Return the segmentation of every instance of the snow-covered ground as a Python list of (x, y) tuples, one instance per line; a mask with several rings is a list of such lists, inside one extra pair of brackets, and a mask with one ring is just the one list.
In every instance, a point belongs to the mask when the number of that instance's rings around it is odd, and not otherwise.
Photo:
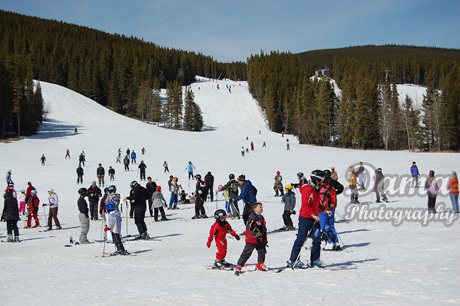
[[(22, 229), (25, 221), (19, 221), (22, 243), (0, 243), (0, 264), (2, 268), (0, 299), (2, 305), (118, 305), (122, 304), (145, 305), (160, 304), (181, 305), (298, 305), (313, 304), (336, 305), (364, 304), (368, 305), (393, 304), (408, 305), (459, 304), (460, 246), (458, 242), (460, 221), (449, 227), (433, 222), (426, 228), (415, 222), (406, 222), (397, 228), (388, 222), (339, 222), (336, 227), (345, 245), (344, 252), (322, 252), (321, 259), (333, 268), (326, 270), (313, 269), (296, 271), (286, 270), (280, 273), (264, 272), (247, 273), (237, 277), (230, 272), (206, 270), (205, 266), (213, 263), (216, 250), (214, 244), (208, 250), (205, 245), (213, 219), (190, 220), (194, 212), (193, 205), (182, 206), (183, 210), (167, 211), (167, 215), (172, 221), (155, 223), (151, 217), (146, 218), (149, 233), (158, 241), (125, 242), (125, 248), (138, 256), (101, 258), (103, 245), (96, 243), (65, 248), (70, 236), (77, 238), (80, 231), (78, 218), (76, 172), (79, 153), (84, 150), (87, 158), (84, 180), (86, 188), (95, 179), (98, 162), (107, 170), (110, 165), (117, 171), (115, 183), (123, 197), (129, 193), (129, 182), (138, 178), (137, 168), (126, 173), (115, 161), (118, 148), (135, 150), (148, 167), (147, 172), (165, 191), (169, 174), (163, 173), (162, 162), (168, 160), (170, 170), (187, 192), (195, 185), (188, 180), (185, 168), (190, 160), (196, 167), (196, 172), (204, 176), (210, 170), (215, 177), (216, 186), (226, 182), (230, 173), (246, 175), (258, 189), (258, 199), (264, 203), (264, 213), (269, 231), (282, 226), (282, 206), (278, 198), (273, 197), (273, 178), (277, 170), (281, 171), (285, 183), (296, 182), (296, 173), (335, 166), (340, 176), (339, 180), (346, 185), (344, 174), (349, 164), (365, 161), (383, 169), (385, 174), (407, 174), (413, 160), (417, 161), (420, 171), (425, 174), (432, 169), (438, 174), (448, 174), (458, 166), (459, 154), (361, 151), (300, 145), (294, 137), (269, 132), (256, 102), (249, 96), (247, 82), (219, 81), (220, 89), (210, 80), (200, 78), (192, 86), (197, 102), (202, 107), (206, 129), (200, 133), (165, 129), (121, 116), (74, 92), (59, 86), (42, 82), (43, 95), (50, 108), (49, 120), (38, 134), (20, 141), (0, 145), (0, 174), (11, 168), (17, 191), (24, 188), (29, 180), (33, 183), (42, 202), (47, 202), (47, 190), (52, 187), (60, 197), (59, 218), (65, 230), (40, 233), (39, 229)], [(266, 264), (270, 267), (284, 267), (296, 236), (295, 232), (270, 233)], [(391, 197), (390, 207), (426, 207), (426, 197), (399, 197)], [(236, 263), (245, 243), (229, 238), (227, 261)], [(89, 236), (92, 241), (101, 239), (102, 221), (92, 221)], [(253, 140), (257, 149), (244, 158), (240, 155), (241, 146), (248, 147)], [(219, 202), (206, 203), (208, 215), (223, 205), (219, 194)], [(340, 195), (338, 210), (342, 215), (349, 197)], [(240, 233), (244, 227), (242, 221), (234, 220), (229, 223)], [(128, 218), (128, 233), (137, 233), (133, 220)], [(449, 198), (441, 194), (437, 203), (445, 202), (450, 210)], [(251, 270), (258, 259), (253, 255), (246, 270)], [(0, 234), (2, 240), (6, 240), (6, 228), (2, 223)], [(41, 166), (39, 160), (43, 153), (47, 159), (47, 166)], [(372, 195), (362, 195), (361, 202), (372, 201)], [(303, 250), (302, 260), (309, 260), (309, 251)], [(71, 159), (64, 159), (67, 147), (71, 153)], [(44, 214), (42, 208), (39, 213), (43, 227)], [(140, 155), (141, 147), (146, 147), (146, 155)], [(286, 151), (287, 137), (292, 151)], [(108, 243), (107, 250), (114, 251), (114, 246)], [(126, 218), (121, 232), (126, 233)], [(76, 125), (80, 134), (72, 134)], [(232, 86), (232, 94), (225, 86)], [(265, 140), (267, 147), (261, 148)]]

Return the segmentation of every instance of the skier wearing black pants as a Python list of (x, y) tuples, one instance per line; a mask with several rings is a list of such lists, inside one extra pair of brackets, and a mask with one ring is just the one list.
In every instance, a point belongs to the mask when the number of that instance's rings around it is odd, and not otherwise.
[(245, 175), (240, 175), (238, 178), (238, 182), (240, 186), (241, 190), (240, 195), (234, 199), (232, 200), (235, 202), (242, 200), (245, 205), (243, 211), (243, 216), (244, 224), (246, 225), (250, 214), (251, 212), (251, 203), (253, 203), (257, 202), (256, 196), (257, 192), (257, 189), (252, 185), (251, 181), (247, 180), (246, 181)]
[(80, 164), (76, 171), (78, 177), (77, 178), (77, 184), (79, 184), (79, 183), (83, 184), (83, 179), (84, 171)]
[(96, 222), (98, 219), (98, 209), (99, 199), (102, 195), (101, 189), (96, 185), (96, 181), (93, 181), (91, 186), (88, 188), (87, 192), (90, 205), (90, 210), (91, 220), (95, 220)]
[(201, 176), (202, 175), (198, 174), (195, 176), (196, 182), (196, 191), (195, 196), (196, 194), (195, 205), (195, 216), (191, 218), (193, 219), (204, 218), (208, 218), (205, 212), (204, 205), (204, 198), (205, 188), (204, 184), (201, 180)]
[(140, 165), (138, 167), (140, 170), (140, 180), (145, 180), (145, 176), (146, 170), (145, 170), (147, 167), (144, 162), (145, 161), (141, 161)]
[(204, 181), (205, 187), (205, 200), (209, 194), (210, 197), (210, 200), (212, 203), (213, 199), (213, 192), (214, 176), (210, 173), (212, 172), (208, 172), (205, 177)]
[(153, 182), (151, 177), (149, 176), (147, 179), (146, 190), (147, 188), (148, 194), (148, 204), (149, 208), (150, 216), (153, 217), (153, 211), (152, 207), (153, 201), (152, 196), (153, 194), (156, 190), (157, 184), (154, 182)]
[[(18, 203), (16, 199), (13, 194), (13, 189), (8, 189), (5, 194), (4, 207), (1, 218), (2, 221), (6, 221), (7, 224), (8, 242), (20, 242), (19, 237), (19, 231), (17, 225), (19, 218), (19, 214)], [(13, 237), (13, 231), (14, 233), (14, 240)]]
[(131, 205), (132, 209), (134, 209), (134, 220), (139, 232), (139, 236), (135, 239), (142, 239), (146, 240), (150, 239), (150, 238), (147, 232), (147, 227), (144, 220), (145, 216), (146, 208), (146, 201), (148, 197), (148, 193), (146, 189), (140, 185), (139, 185), (137, 181), (132, 181), (130, 185), (131, 190), (129, 198)]

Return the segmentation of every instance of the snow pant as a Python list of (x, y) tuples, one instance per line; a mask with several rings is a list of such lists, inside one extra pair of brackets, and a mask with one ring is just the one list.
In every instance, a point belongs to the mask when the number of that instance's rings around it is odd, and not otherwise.
[(131, 205), (130, 208), (129, 214), (130, 218), (134, 218), (134, 216), (135, 206)]
[(52, 221), (54, 218), (55, 225), (58, 227), (60, 227), (60, 223), (57, 216), (58, 212), (58, 207), (52, 207), (54, 208), (50, 208), (48, 218), (48, 227), (51, 228), (52, 228)]
[(121, 217), (119, 212), (117, 211), (111, 211), (106, 213), (106, 219), (107, 221), (106, 226), (111, 229), (112, 234), (121, 234)]
[(166, 218), (165, 212), (163, 207), (155, 207), (154, 210), (154, 220), (157, 221), (158, 221), (158, 211), (160, 211), (161, 215), (162, 220), (163, 219), (167, 219)]
[(204, 202), (199, 195), (198, 197), (197, 195), (195, 202), (195, 215), (198, 216), (204, 216), (206, 213), (204, 207)]
[(131, 161), (132, 164), (136, 164), (136, 158), (132, 158)]
[(90, 200), (89, 203), (90, 208), (90, 212), (91, 220), (98, 220), (98, 201), (94, 201)]
[(245, 226), (247, 223), (248, 219), (251, 212), (251, 203), (245, 203), (243, 211), (243, 219)]
[(264, 244), (246, 244), (244, 249), (238, 260), (237, 265), (237, 266), (242, 267), (243, 267), (252, 254), (253, 250), (256, 249), (258, 253), (258, 263), (264, 263), (265, 259), (266, 249), (266, 245)]
[(436, 203), (436, 196), (434, 196), (428, 195), (428, 211), (436, 213), (435, 205)]
[(178, 197), (177, 193), (173, 193), (175, 192), (171, 193), (170, 201), (169, 206), (169, 208), (174, 208), (172, 207), (176, 208), (177, 207)]
[(231, 208), (230, 201), (226, 201), (225, 203), (225, 207), (227, 214), (230, 214), (231, 212)]
[(326, 212), (323, 212), (319, 214), (320, 219), (319, 223), (322, 230), (322, 233), (325, 233), (328, 237), (328, 242), (338, 243), (339, 242), (337, 233), (334, 224), (335, 209), (331, 209), (332, 215), (328, 216)]
[(77, 185), (79, 183), (83, 183), (83, 175), (78, 175), (77, 180)]
[(209, 186), (206, 186), (205, 189), (206, 197), (205, 197), (206, 199), (208, 194), (210, 196), (210, 200), (212, 203), (213, 199), (213, 185)]
[(458, 197), (459, 199), (459, 194), (450, 194), (450, 198), (452, 203), (453, 211), (456, 213), (460, 213), (459, 208)]
[(291, 216), (292, 212), (291, 214), (290, 210), (284, 210), (282, 217), (285, 225), (287, 227), (293, 227), (293, 223), (290, 216)]
[(109, 180), (112, 181), (114, 180), (114, 174), (109, 174)]
[(189, 181), (190, 179), (194, 179), (194, 177), (193, 172), (188, 172), (188, 177)]
[(364, 187), (363, 180), (363, 173), (359, 173), (361, 174), (358, 174), (358, 180), (360, 188), (365, 189)]
[(358, 190), (356, 185), (350, 185), (351, 195), (351, 197), (350, 202), (353, 203), (357, 201), (358, 201)]
[(312, 262), (320, 258), (321, 244), (321, 229), (319, 223), (312, 218), (299, 217), (299, 221), (297, 237), (294, 243), (292, 248), (290, 257), (291, 263), (295, 263), (299, 257), (300, 251), (306, 240), (309, 232), (311, 229), (311, 237), (313, 241), (311, 250), (310, 259)]
[(383, 191), (383, 189), (381, 192), (377, 191), (375, 191), (376, 197), (376, 201), (379, 202), (380, 202), (380, 195), (382, 196), (382, 200), (385, 201), (387, 201), (387, 198)]
[(7, 233), (8, 235), (12, 235), (14, 231), (14, 236), (17, 237), (19, 236), (19, 231), (17, 225), (18, 220), (8, 220), (10, 221), (6, 221), (7, 229)]
[(146, 175), (144, 170), (143, 172), (141, 169), (140, 174), (140, 180), (145, 180), (146, 179)]
[(34, 211), (30, 211), (28, 215), (27, 226), (27, 227), (31, 227), (31, 225), (32, 217), (35, 221), (35, 225), (37, 226), (40, 226), (40, 223), (38, 217), (38, 209), (37, 211), (33, 210)]
[(164, 173), (168, 172), (169, 174), (169, 168), (167, 167), (164, 168)]
[(413, 176), (412, 177), (412, 182), (411, 187), (418, 187), (418, 177), (419, 176), (415, 175)]
[(70, 155), (71, 154), (67, 153), (66, 152), (65, 159), (68, 157), (70, 160)]
[(124, 167), (125, 165), (124, 169), (125, 171), (129, 171), (129, 164), (125, 164)]
[(150, 215), (151, 218), (153, 215), (153, 211), (152, 207), (153, 201), (151, 197), (149, 197), (148, 200), (148, 204)]
[(147, 232), (147, 227), (144, 220), (145, 216), (146, 209), (144, 208), (135, 208), (134, 211), (134, 220), (136, 225), (138, 229), (139, 234), (141, 235), (146, 232)]
[(98, 175), (98, 182), (100, 187), (102, 185), (103, 186), (105, 185), (104, 180), (104, 175)]
[(225, 259), (227, 252), (227, 240), (225, 239), (223, 240), (216, 240), (216, 245), (218, 252), (217, 250), (216, 256), (216, 260), (218, 260), (220, 261)]
[(113, 242), (115, 245), (117, 251), (125, 251), (125, 249), (124, 247), (119, 233), (116, 233), (112, 232), (112, 238)]
[(19, 213), (22, 213), (23, 215), (25, 214), (26, 202), (24, 201), (20, 201), (19, 206)]
[(89, 242), (87, 238), (87, 235), (89, 231), (90, 226), (90, 222), (88, 217), (86, 217), (82, 212), (81, 214), (80, 212), (79, 217), (81, 224), (81, 231), (79, 240), (80, 244), (90, 243)]
[(281, 188), (274, 188), (275, 192), (275, 196), (277, 197), (278, 196), (283, 196), (284, 194), (284, 192), (282, 186)]

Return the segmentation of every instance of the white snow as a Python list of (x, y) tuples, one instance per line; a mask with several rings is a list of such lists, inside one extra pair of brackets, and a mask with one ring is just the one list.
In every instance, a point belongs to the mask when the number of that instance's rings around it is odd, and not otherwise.
[(398, 97), (399, 99), (400, 105), (404, 105), (405, 101), (406, 95), (410, 97), (413, 101), (413, 105), (417, 107), (418, 108), (420, 108), (423, 100), (423, 96), (426, 95), (426, 91), (427, 89), (426, 87), (412, 84), (397, 84)]
[[(123, 197), (129, 193), (129, 182), (138, 178), (136, 169), (124, 173), (122, 165), (115, 163), (118, 148), (136, 150), (139, 160), (145, 161), (149, 175), (166, 190), (169, 173), (163, 173), (162, 162), (167, 159), (172, 174), (179, 177), (179, 182), (187, 191), (195, 186), (187, 180), (185, 166), (192, 160), (201, 176), (210, 170), (215, 177), (216, 186), (226, 182), (230, 173), (246, 175), (258, 189), (258, 199), (264, 203), (264, 212), (269, 230), (281, 227), (283, 207), (273, 195), (273, 178), (277, 170), (281, 171), (285, 183), (296, 182), (296, 173), (335, 166), (340, 175), (340, 180), (345, 186), (344, 174), (348, 165), (362, 160), (383, 168), (385, 174), (407, 174), (413, 160), (417, 161), (420, 171), (425, 174), (432, 169), (438, 174), (447, 174), (458, 167), (459, 154), (395, 152), (350, 150), (302, 145), (291, 135), (281, 136), (268, 130), (257, 104), (249, 95), (247, 82), (217, 81), (200, 78), (200, 82), (191, 85), (198, 104), (202, 107), (206, 129), (200, 133), (165, 129), (121, 116), (72, 91), (57, 85), (41, 82), (44, 97), (50, 108), (49, 120), (37, 135), (13, 143), (0, 143), (0, 175), (11, 169), (17, 191), (24, 188), (29, 180), (34, 184), (42, 202), (47, 202), (47, 191), (51, 186), (60, 197), (59, 218), (65, 230), (40, 233), (39, 229), (23, 229), (24, 221), (19, 221), (22, 243), (0, 243), (0, 265), (2, 269), (0, 300), (2, 305), (120, 305), (124, 304), (141, 305), (163, 304), (178, 305), (237, 305), (246, 304), (269, 305), (301, 305), (321, 303), (325, 305), (376, 304), (404, 305), (459, 304), (460, 246), (458, 239), (460, 221), (447, 228), (441, 223), (430, 223), (428, 227), (406, 222), (397, 228), (386, 222), (362, 222), (338, 223), (336, 227), (347, 248), (342, 252), (322, 252), (321, 259), (327, 264), (345, 268), (339, 271), (317, 270), (247, 273), (237, 277), (230, 272), (205, 270), (214, 261), (216, 249), (214, 243), (209, 250), (205, 245), (213, 219), (190, 220), (194, 213), (193, 205), (182, 206), (183, 210), (167, 211), (167, 215), (172, 221), (155, 223), (151, 217), (146, 218), (149, 234), (161, 241), (125, 242), (125, 248), (138, 256), (101, 258), (103, 245), (96, 243), (65, 248), (70, 236), (78, 239), (80, 230), (78, 218), (76, 172), (78, 154), (84, 149), (87, 160), (84, 179), (86, 188), (96, 177), (96, 168), (99, 162), (107, 169), (110, 165), (117, 170), (115, 183)], [(284, 267), (296, 235), (295, 231), (269, 234), (269, 246), (266, 261), (268, 267)], [(392, 197), (388, 207), (426, 207), (426, 196), (420, 197)], [(229, 240), (227, 261), (236, 263), (244, 246), (244, 241)], [(93, 241), (101, 238), (102, 222), (92, 221), (88, 238)], [(241, 146), (248, 147), (253, 140), (257, 149), (244, 158), (240, 155)], [(206, 203), (209, 216), (217, 207), (224, 208), (220, 193), (218, 202)], [(338, 210), (342, 215), (349, 197), (340, 195)], [(237, 233), (244, 230), (243, 221), (229, 220)], [(253, 253), (245, 270), (253, 269), (258, 257)], [(127, 219), (129, 234), (137, 233), (133, 219)], [(438, 196), (438, 203), (445, 202), (450, 210), (450, 202), (447, 196)], [(39, 160), (42, 153), (47, 157), (47, 166), (41, 166)], [(2, 224), (0, 234), (2, 240), (6, 240), (6, 227)], [(302, 260), (309, 260), (309, 251), (302, 250)], [(70, 149), (72, 160), (64, 159), (66, 148)], [(360, 197), (362, 202), (371, 200), (372, 195)], [(291, 145), (291, 151), (286, 151), (286, 137)], [(44, 230), (43, 207), (39, 213)], [(107, 243), (106, 250), (113, 251), (115, 246)], [(80, 130), (78, 135), (72, 134), (75, 126)], [(146, 155), (140, 155), (142, 146), (146, 148)], [(121, 233), (126, 234), (126, 218)], [(232, 86), (230, 95), (225, 85)], [(268, 148), (261, 148), (263, 140)], [(169, 200), (169, 192), (163, 194)]]

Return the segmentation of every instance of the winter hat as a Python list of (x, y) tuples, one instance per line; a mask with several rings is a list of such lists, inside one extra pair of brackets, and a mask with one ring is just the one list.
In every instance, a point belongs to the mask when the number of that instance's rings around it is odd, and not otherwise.
[(452, 171), (452, 176), (453, 178), (457, 178), (457, 174), (456, 171)]
[(54, 193), (54, 192), (53, 188), (49, 188), (48, 192), (50, 193)]
[(161, 192), (161, 186), (157, 186), (156, 189), (157, 192)]
[(238, 178), (238, 181), (245, 181), (246, 179), (245, 180), (245, 175), (241, 174)]

